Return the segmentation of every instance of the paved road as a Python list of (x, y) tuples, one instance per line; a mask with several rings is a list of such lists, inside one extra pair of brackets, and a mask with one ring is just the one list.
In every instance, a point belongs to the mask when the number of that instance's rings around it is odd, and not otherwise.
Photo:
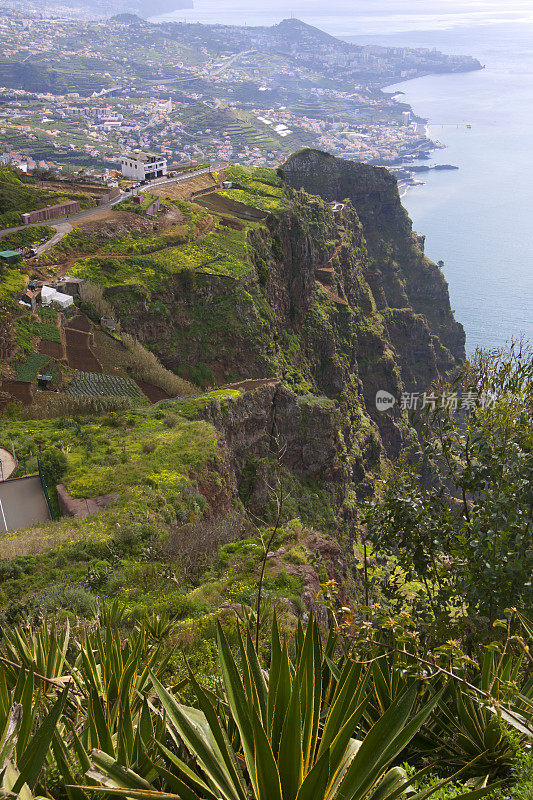
[[(8, 235), (23, 230), (34, 227), (46, 226), (54, 228), (56, 231), (66, 224), (72, 229), (71, 223), (80, 220), (89, 218), (94, 215), (103, 211), (108, 210), (126, 199), (130, 194), (124, 193), (118, 198), (112, 201), (74, 214), (59, 218), (58, 220), (43, 220), (33, 223), (0, 230), (0, 239)], [(46, 242), (47, 246), (50, 246), (50, 242)]]
[(40, 480), (38, 476), (16, 479), (0, 483), (0, 534), (27, 528), (38, 522), (44, 522), (50, 520), (50, 512), (42, 489)]
[(56, 232), (54, 236), (47, 242), (36, 248), (36, 255), (39, 256), (51, 248), (67, 235), (74, 228), (68, 222), (62, 222), (52, 226)]

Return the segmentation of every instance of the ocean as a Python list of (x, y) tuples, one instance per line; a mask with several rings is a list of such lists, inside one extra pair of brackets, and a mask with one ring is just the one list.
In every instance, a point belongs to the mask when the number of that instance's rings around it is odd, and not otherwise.
[(164, 17), (225, 23), (274, 24), (293, 10), (296, 16), (337, 36), (363, 44), (437, 48), (444, 52), (474, 55), (486, 66), (483, 71), (462, 74), (429, 76), (396, 85), (393, 89), (404, 92), (404, 98), (419, 116), (429, 120), (429, 135), (445, 144), (447, 149), (435, 151), (429, 164), (451, 163), (459, 167), (459, 171), (433, 171), (419, 175), (425, 184), (410, 191), (402, 198), (417, 231), (426, 235), (426, 252), (431, 259), (444, 261), (444, 269), (456, 318), (464, 325), (467, 335), (467, 349), (500, 347), (521, 334), (533, 344), (533, 99), (533, 13), (530, 0), (509, 0), (505, 2), (462, 0), (391, 0), (371, 3), (363, 0), (354, 14), (352, 1), (333, 0), (325, 14), (323, 3), (296, 0), (291, 8), (280, 2), (249, 4), (242, 1), (195, 0), (195, 11), (181, 11)]
[(471, 53), (487, 66), (483, 71), (456, 75), (429, 76), (395, 86), (418, 115), (429, 120), (429, 136), (446, 144), (446, 149), (434, 151), (430, 164), (455, 164), (460, 171), (434, 171), (417, 175), (425, 184), (409, 191), (402, 200), (412, 219), (416, 230), (426, 235), (426, 252), (431, 259), (444, 261), (444, 273), (449, 284), (452, 305), (467, 334), (467, 349), (500, 347), (521, 334), (533, 344), (533, 228), (532, 217), (533, 173), (533, 28), (531, 24), (503, 24), (465, 28), (458, 31), (423, 31), (376, 37), (358, 37), (358, 41), (413, 46), (433, 46), (445, 52)]

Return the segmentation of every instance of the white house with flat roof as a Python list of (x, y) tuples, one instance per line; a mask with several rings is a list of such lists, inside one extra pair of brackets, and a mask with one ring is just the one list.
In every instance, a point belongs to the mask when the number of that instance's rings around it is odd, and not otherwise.
[(162, 177), (167, 174), (167, 160), (163, 157), (152, 154), (135, 151), (134, 153), (128, 154), (121, 157), (121, 169), (123, 177), (134, 180), (151, 180), (155, 178)]

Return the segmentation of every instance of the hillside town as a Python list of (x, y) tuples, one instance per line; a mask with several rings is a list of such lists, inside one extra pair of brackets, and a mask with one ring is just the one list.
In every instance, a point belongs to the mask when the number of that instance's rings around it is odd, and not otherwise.
[(171, 165), (201, 160), (236, 161), (245, 165), (274, 165), (302, 146), (323, 149), (343, 157), (375, 164), (397, 165), (427, 154), (431, 147), (423, 121), (411, 117), (410, 109), (380, 87), (429, 72), (469, 70), (481, 67), (472, 58), (444, 56), (436, 51), (357, 46), (343, 42), (297, 20), (287, 20), (271, 28), (246, 28), (168, 23), (155, 25), (127, 13), (106, 21), (85, 22), (6, 13), (0, 25), (0, 161), (24, 170), (51, 169), (67, 174), (80, 171), (105, 182), (120, 168), (120, 158), (135, 149), (153, 152)]

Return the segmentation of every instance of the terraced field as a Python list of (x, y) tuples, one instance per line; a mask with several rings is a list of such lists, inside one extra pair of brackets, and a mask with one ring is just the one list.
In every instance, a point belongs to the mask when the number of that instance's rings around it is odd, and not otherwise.
[(78, 396), (95, 397), (105, 396), (120, 397), (125, 397), (135, 399), (145, 397), (135, 382), (127, 378), (96, 373), (84, 372), (79, 372), (65, 392), (69, 394)]
[(31, 353), (25, 361), (19, 364), (16, 371), (16, 380), (18, 381), (31, 383), (35, 378), (38, 373), (50, 360), (50, 356), (40, 353)]

